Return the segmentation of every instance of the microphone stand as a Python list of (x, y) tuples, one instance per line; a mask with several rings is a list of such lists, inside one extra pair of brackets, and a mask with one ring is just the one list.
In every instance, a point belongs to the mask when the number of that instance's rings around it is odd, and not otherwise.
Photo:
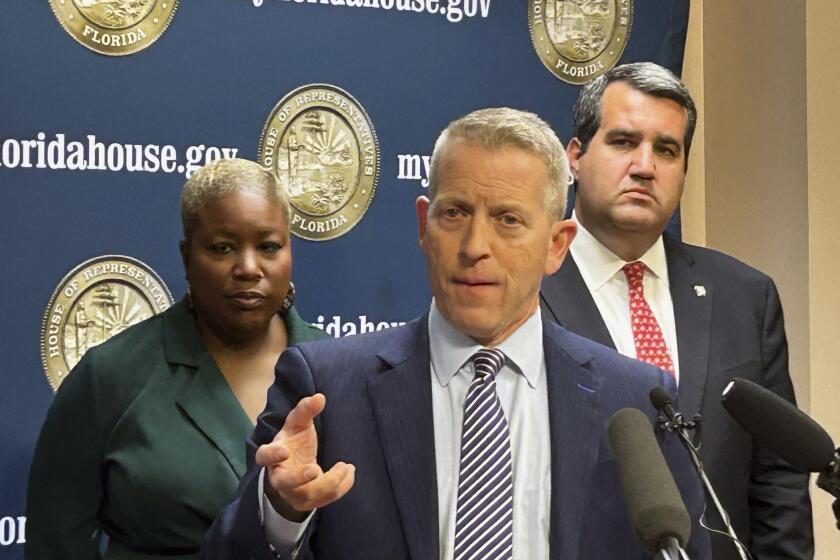
[(817, 479), (817, 486), (826, 491), (836, 498), (833, 503), (832, 508), (835, 517), (837, 529), (840, 529), (840, 447), (835, 452), (834, 459), (826, 470), (820, 473)]
[(653, 560), (690, 560), (683, 549), (680, 546), (676, 538), (672, 537), (666, 537), (659, 542), (659, 551), (656, 555)]
[[(666, 415), (668, 419), (660, 418), (660, 423), (669, 431), (676, 433), (687, 450), (702, 483), (706, 496), (712, 503), (723, 523), (726, 533), (730, 538), (738, 553), (741, 560), (748, 560), (750, 557), (735, 532), (728, 515), (719, 500), (709, 480), (706, 475), (695, 446), (688, 432), (696, 430), (699, 435), (701, 420), (700, 414), (695, 415), (693, 421), (685, 421), (682, 414), (673, 410), (670, 406), (666, 406), (660, 411)], [(666, 560), (667, 556), (661, 559)]]

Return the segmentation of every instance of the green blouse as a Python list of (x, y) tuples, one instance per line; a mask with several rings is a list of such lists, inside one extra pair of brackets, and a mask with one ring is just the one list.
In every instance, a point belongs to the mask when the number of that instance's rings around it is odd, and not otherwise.
[[(202, 341), (194, 317), (184, 299), (166, 311), (131, 328), (87, 352), (61, 386), (50, 409), (40, 435), (31, 468), (28, 492), (26, 558), (30, 560), (74, 560), (99, 558), (100, 535), (103, 530), (109, 537), (104, 558), (109, 560), (172, 559), (198, 558), (199, 545), (217, 513), (230, 501), (245, 470), (245, 440), (254, 428)], [(293, 308), (283, 315), (290, 345), (327, 336), (322, 331), (304, 322)]]

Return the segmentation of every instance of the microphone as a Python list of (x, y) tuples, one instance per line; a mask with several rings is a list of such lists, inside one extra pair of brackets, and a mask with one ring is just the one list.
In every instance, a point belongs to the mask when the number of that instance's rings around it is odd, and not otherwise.
[(689, 539), (691, 528), (690, 517), (656, 440), (649, 419), (642, 411), (631, 408), (625, 408), (615, 413), (609, 420), (608, 432), (610, 443), (618, 465), (620, 481), (631, 523), (644, 549), (651, 554), (661, 553), (663, 558), (685, 558), (685, 553), (681, 551)]
[(723, 391), (722, 400), (723, 406), (742, 428), (749, 433), (758, 441), (767, 446), (796, 469), (805, 472), (820, 472), (827, 469), (835, 458), (835, 447), (831, 438), (820, 425), (788, 401), (760, 385), (742, 378), (734, 378)]
[[(686, 449), (691, 459), (708, 499), (713, 506), (724, 526), (722, 533), (729, 537), (738, 555), (742, 560), (746, 560), (749, 555), (746, 548), (737, 536), (728, 514), (719, 499), (711, 483), (706, 474), (699, 456), (698, 450), (700, 430), (700, 415), (695, 415), (693, 422), (684, 422), (682, 414), (674, 409), (672, 397), (668, 391), (661, 387), (656, 387), (648, 394), (651, 402), (657, 410), (667, 418), (660, 423), (668, 430), (675, 432)], [(690, 433), (694, 431), (698, 441), (698, 445), (693, 441)]]
[(656, 410), (661, 411), (666, 414), (667, 418), (673, 419), (678, 414), (673, 407), (673, 400), (669, 392), (662, 387), (657, 386), (650, 392), (649, 397)]
[(701, 436), (701, 418), (699, 414), (695, 414), (693, 421), (688, 421), (684, 420), (683, 414), (675, 410), (673, 406), (673, 400), (669, 392), (662, 387), (657, 386), (650, 392), (649, 397), (655, 409), (664, 415), (665, 419), (660, 419), (660, 424), (669, 431), (675, 431), (679, 433), (680, 437), (689, 441), (699, 449), (699, 444)]
[(838, 529), (840, 529), (840, 449), (835, 449), (833, 440), (820, 425), (791, 403), (760, 385), (742, 378), (734, 378), (723, 391), (722, 404), (729, 414), (749, 433), (758, 441), (764, 444), (798, 471), (819, 473), (816, 484), (835, 498), (832, 508)]

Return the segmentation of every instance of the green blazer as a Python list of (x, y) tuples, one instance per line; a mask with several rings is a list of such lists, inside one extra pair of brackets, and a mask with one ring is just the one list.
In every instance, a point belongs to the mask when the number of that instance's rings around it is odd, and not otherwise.
[[(172, 559), (197, 558), (202, 538), (219, 511), (230, 501), (245, 470), (245, 440), (254, 428), (202, 341), (194, 317), (184, 299), (166, 311), (131, 328), (87, 352), (61, 386), (48, 413), (35, 450), (28, 486), (26, 559), (33, 560), (78, 560), (100, 558), (100, 536), (103, 531), (109, 536), (104, 558), (109, 560)], [(289, 339), (289, 345), (326, 336), (324, 332), (304, 322), (293, 307), (283, 316)]]

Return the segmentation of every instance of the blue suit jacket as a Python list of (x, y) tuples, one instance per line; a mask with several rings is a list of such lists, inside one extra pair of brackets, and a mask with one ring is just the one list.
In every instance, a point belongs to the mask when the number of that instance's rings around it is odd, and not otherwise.
[[(216, 520), (203, 544), (203, 559), (272, 559), (258, 516), (258, 469), (252, 464), (256, 447), (271, 440), (294, 405), (303, 397), (319, 392), (326, 394), (327, 406), (316, 422), (319, 439), (319, 463), (328, 467), (341, 460), (357, 465), (355, 485), (342, 499), (318, 511), (301, 551), (301, 558), (346, 559), (430, 560), (439, 557), (436, 483), (429, 347), (426, 316), (401, 327), (368, 335), (306, 344), (288, 349), (278, 361), (276, 382), (269, 390), (267, 405), (248, 444), (249, 469), (234, 500)], [(551, 323), (543, 324), (552, 452), (551, 456), (550, 557), (555, 560), (604, 560), (646, 558), (630, 527), (606, 428), (611, 414), (625, 407), (640, 408), (653, 418), (648, 392), (658, 384), (675, 390), (672, 379), (658, 369), (624, 357), (614, 351), (570, 333)], [(664, 450), (695, 522), (702, 508), (703, 496), (684, 451), (675, 439), (667, 436)], [(692, 559), (710, 558), (708, 535), (700, 529), (692, 531)]]

